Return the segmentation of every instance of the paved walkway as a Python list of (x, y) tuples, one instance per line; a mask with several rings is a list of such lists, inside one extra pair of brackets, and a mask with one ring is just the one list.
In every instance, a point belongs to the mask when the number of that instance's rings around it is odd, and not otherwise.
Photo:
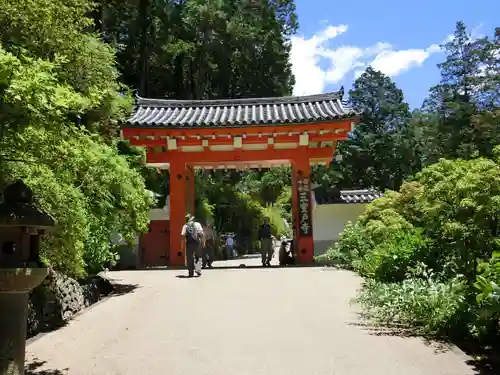
[[(177, 278), (186, 271), (165, 270), (116, 272), (109, 274), (125, 284), (137, 284), (138, 288), (127, 294), (108, 299), (78, 317), (66, 327), (46, 335), (30, 344), (27, 349), (27, 363), (37, 370), (28, 373), (84, 375), (353, 375), (466, 375), (475, 374), (465, 363), (465, 358), (454, 352), (427, 345), (419, 339), (375, 335), (359, 323), (355, 309), (348, 304), (359, 285), (359, 279), (350, 272), (315, 268), (262, 269), (256, 268), (207, 270), (200, 279)], [(258, 264), (260, 259), (224, 261), (225, 265)]]

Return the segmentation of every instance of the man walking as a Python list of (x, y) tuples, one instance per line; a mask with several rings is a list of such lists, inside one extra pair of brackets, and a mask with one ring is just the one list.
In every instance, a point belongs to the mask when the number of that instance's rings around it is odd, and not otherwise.
[(227, 239), (225, 244), (226, 248), (227, 259), (231, 259), (233, 257), (234, 253), (233, 254), (234, 248), (234, 240), (232, 236), (233, 235), (228, 235)]
[(269, 220), (266, 216), (263, 223), (259, 228), (258, 237), (261, 243), (261, 247), (262, 265), (265, 267), (270, 267), (271, 265), (270, 263), (274, 252), (271, 231), (271, 227), (269, 223)]
[(205, 234), (206, 244), (204, 251), (203, 258), (202, 267), (205, 268), (208, 266), (208, 268), (212, 268), (212, 264), (214, 260), (215, 238), (215, 234), (211, 223), (209, 223), (205, 226), (204, 230)]
[(184, 238), (184, 248), (186, 256), (186, 260), (188, 271), (188, 276), (192, 278), (196, 272), (196, 276), (201, 276), (201, 268), (202, 250), (205, 246), (205, 237), (203, 229), (200, 223), (196, 221), (192, 215), (188, 214), (186, 217), (186, 223), (182, 229), (181, 234)]

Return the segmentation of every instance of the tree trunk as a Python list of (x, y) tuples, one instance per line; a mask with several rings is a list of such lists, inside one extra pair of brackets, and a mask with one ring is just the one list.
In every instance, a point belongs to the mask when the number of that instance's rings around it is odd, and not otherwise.
[(147, 96), (147, 86), (148, 54), (148, 36), (151, 23), (150, 15), (151, 11), (150, 7), (151, 5), (150, 0), (140, 0), (139, 5), (139, 18), (138, 20), (140, 33), (139, 56), (139, 67), (140, 65), (139, 74), (139, 80), (138, 85), (139, 95), (144, 97)]

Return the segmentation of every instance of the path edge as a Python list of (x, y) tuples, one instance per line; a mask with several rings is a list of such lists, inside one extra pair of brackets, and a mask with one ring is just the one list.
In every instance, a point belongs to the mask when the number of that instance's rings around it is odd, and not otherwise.
[(56, 329), (44, 332), (40, 332), (34, 336), (26, 339), (26, 348), (37, 341), (45, 336), (58, 331), (62, 329), (69, 324), (75, 319), (96, 307), (101, 304), (107, 301), (114, 296), (112, 292), (111, 294), (102, 298), (97, 302), (86, 307), (71, 316), (71, 317), (66, 323), (66, 324), (57, 328)]

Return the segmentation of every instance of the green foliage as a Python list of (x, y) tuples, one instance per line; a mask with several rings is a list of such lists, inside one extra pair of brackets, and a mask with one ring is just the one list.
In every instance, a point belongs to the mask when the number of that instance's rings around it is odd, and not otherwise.
[(145, 192), (143, 179), (136, 171), (130, 168), (126, 159), (118, 154), (116, 148), (104, 144), (98, 137), (71, 130), (57, 132), (33, 127), (27, 127), (16, 134), (14, 139), (17, 150), (16, 156), (27, 162), (7, 162), (4, 166), (4, 177), (8, 182), (20, 177), (32, 188), (40, 206), (54, 216), (58, 221), (57, 232), (44, 243), (44, 258), (56, 268), (74, 275), (80, 275), (87, 271), (92, 272), (99, 271), (104, 263), (112, 259), (112, 251), (110, 237), (112, 233), (118, 233), (131, 242), (137, 233), (147, 230), (149, 206), (151, 203)]
[(462, 160), (451, 161), (443, 160), (425, 169), (417, 175), (417, 180), (426, 187), (423, 192), (420, 202), (421, 210), (421, 220), (425, 225), (426, 234), (437, 242), (440, 248), (437, 263), (448, 267), (451, 273), (459, 272), (465, 275), (470, 282), (474, 282), (476, 271), (476, 266), (479, 259), (489, 258), (498, 247), (496, 239), (497, 235), (497, 224), (500, 217), (500, 169), (498, 164), (491, 160), (480, 158), (466, 161)]
[[(92, 21), (87, 16), (93, 5), (89, 0), (45, 0), (41, 1), (25, 0), (0, 0), (0, 37), (5, 51), (10, 52), (19, 57), (19, 61), (10, 79), (5, 95), (7, 106), (2, 108), (2, 114), (7, 112), (11, 121), (28, 123), (33, 116), (47, 124), (63, 117), (78, 121), (90, 129), (108, 134), (112, 129), (116, 129), (117, 121), (129, 112), (131, 107), (130, 98), (119, 94), (123, 90), (121, 84), (117, 81), (119, 74), (114, 65), (114, 50), (95, 36), (87, 33)], [(48, 116), (50, 121), (44, 122)], [(16, 115), (13, 121), (12, 113)]]
[(340, 236), (339, 241), (332, 246), (319, 260), (321, 260), (348, 268), (358, 268), (359, 262), (372, 247), (373, 243), (370, 237), (366, 233), (365, 228), (358, 223), (354, 224), (348, 222)]
[(498, 228), (500, 217), (500, 165), (495, 160), (482, 158), (467, 160), (442, 160), (425, 168), (415, 176), (415, 180), (403, 183), (398, 192), (388, 190), (384, 197), (376, 200), (367, 207), (355, 226), (348, 226), (342, 234), (341, 239), (331, 252), (331, 256), (339, 257), (341, 262), (356, 270), (368, 280), (358, 299), (367, 315), (378, 323), (397, 322), (422, 333), (437, 334), (468, 331), (479, 338), (485, 338), (498, 333), (498, 322), (500, 317), (499, 288), (500, 278)]
[(206, 197), (207, 201), (213, 209), (212, 213), (214, 221), (215, 227), (219, 233), (234, 233), (241, 238), (256, 238), (258, 227), (262, 221), (263, 217), (263, 209), (259, 202), (253, 200), (250, 195), (238, 191), (230, 181), (231, 177), (217, 172), (213, 173), (207, 173), (201, 178), (197, 178), (197, 197)]
[(387, 283), (376, 281), (368, 281), (355, 301), (361, 305), (365, 316), (370, 319), (373, 323), (388, 326), (394, 326), (413, 327), (417, 333), (434, 335), (447, 333), (453, 327), (456, 316), (464, 307), (466, 288), (465, 283), (459, 279), (453, 279), (442, 283), (432, 278), (411, 278), (398, 283)]
[(486, 262), (482, 262), (479, 266), (481, 273), (477, 278), (475, 285), (478, 292), (476, 299), (479, 305), (478, 314), (480, 318), (478, 324), (493, 326), (488, 328), (497, 328), (500, 321), (500, 252), (495, 252), (490, 260)]
[(411, 175), (419, 168), (418, 157), (415, 153), (413, 130), (409, 127), (410, 115), (408, 104), (404, 102), (403, 93), (388, 76), (369, 67), (354, 83), (353, 87), (349, 92), (349, 100), (351, 105), (361, 113), (360, 123), (347, 140), (339, 144), (337, 152), (343, 159), (339, 162), (333, 162), (331, 168), (325, 173), (324, 168), (318, 168), (319, 173), (316, 182), (324, 186), (335, 185), (341, 188), (359, 188), (376, 187), (382, 190), (388, 189), (398, 189), (404, 179)]
[(117, 59), (125, 83), (140, 90), (140, 96), (169, 97), (181, 99), (231, 98), (277, 96), (291, 94), (293, 82), (289, 57), (291, 47), (288, 40), (298, 27), (293, 0), (266, 1), (249, 3), (242, 0), (219, 0), (207, 2), (203, 0), (187, 0), (182, 2), (171, 0), (143, 0), (134, 2), (112, 1), (97, 1), (97, 6), (93, 16), (97, 30), (107, 42), (117, 47)]
[(291, 187), (285, 187), (281, 193), (278, 197), (276, 201), (276, 205), (281, 208), (283, 217), (289, 223), (293, 222), (292, 221), (292, 191)]
[(446, 56), (446, 60), (438, 65), (441, 71), (441, 83), (431, 88), (429, 95), (422, 108), (430, 121), (422, 117), (420, 123), (426, 130), (426, 134), (417, 141), (421, 144), (421, 151), (426, 163), (436, 162), (440, 157), (451, 158), (470, 158), (476, 155), (491, 156), (493, 147), (500, 142), (498, 121), (488, 121), (489, 112), (495, 112), (500, 105), (500, 97), (498, 88), (500, 80), (500, 72), (498, 60), (500, 50), (499, 35), (497, 31), (492, 39), (486, 37), (477, 39), (471, 36), (463, 22), (457, 22), (454, 37), (442, 46)]
[(260, 180), (261, 186), (261, 196), (264, 203), (272, 203), (277, 201), (280, 196), (287, 187), (291, 186), (291, 169), (287, 167), (278, 167), (276, 168), (272, 168), (265, 172), (262, 176)]
[(278, 238), (282, 236), (289, 236), (291, 231), (289, 227), (285, 224), (283, 211), (281, 207), (272, 205), (268, 205), (263, 208), (263, 216), (269, 218), (270, 223), (272, 230), (273, 235)]
[(213, 220), (214, 205), (210, 204), (207, 197), (202, 196), (195, 199), (195, 216), (197, 220), (201, 223), (206, 224), (211, 220)]
[[(263, 205), (272, 204), (278, 201), (281, 195), (288, 189), (290, 189), (290, 200), (291, 198), (291, 171), (289, 167), (277, 167), (262, 171), (250, 170), (242, 173), (241, 178), (237, 185), (237, 189), (251, 195), (254, 199), (259, 201)], [(286, 199), (286, 196), (282, 198)], [(286, 204), (288, 202), (282, 202)]]
[(365, 253), (364, 257), (360, 259), (357, 265), (356, 270), (362, 275), (378, 281), (387, 282), (396, 282), (404, 280), (408, 270), (416, 264), (420, 257), (425, 257), (424, 253), (428, 251), (428, 240), (422, 236), (419, 230), (406, 231), (400, 230), (391, 234), (383, 241)]
[(42, 0), (0, 0), (0, 41), (0, 131), (0, 186), (21, 178), (33, 189), (38, 205), (53, 215), (58, 221), (57, 230), (42, 243), (42, 258), (57, 269), (75, 276), (101, 271), (105, 263), (115, 259), (110, 241), (111, 234), (119, 234), (131, 242), (137, 233), (147, 229), (150, 200), (145, 193), (144, 180), (138, 172), (138, 163), (132, 156), (119, 156), (120, 145), (113, 138), (117, 123), (131, 109), (131, 98), (117, 81), (119, 74), (114, 65), (114, 50), (95, 36), (88, 33), (92, 21), (87, 16), (93, 4), (86, 0)]

